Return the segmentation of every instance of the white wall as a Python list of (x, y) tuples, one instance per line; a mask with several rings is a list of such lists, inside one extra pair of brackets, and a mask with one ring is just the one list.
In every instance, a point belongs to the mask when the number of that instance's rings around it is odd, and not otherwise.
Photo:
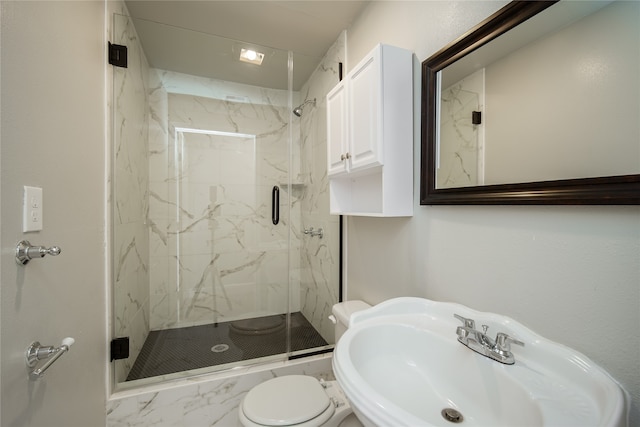
[(437, 300), (458, 302), (479, 310), (497, 312), (513, 317), (544, 336), (579, 350), (610, 372), (633, 397), (632, 426), (640, 423), (640, 253), (640, 207), (538, 206), (499, 206), (491, 207), (449, 206), (435, 207), (419, 206), (420, 80), (419, 63), (498, 9), (504, 2), (393, 2), (372, 2), (348, 31), (348, 65), (353, 66), (379, 41), (413, 50), (417, 57), (414, 69), (415, 213), (412, 219), (349, 218), (347, 260), (348, 298), (375, 303), (397, 296), (419, 296)]
[[(105, 77), (106, 41), (104, 37), (104, 2), (3, 2), (1, 6), (2, 73), (1, 82), (1, 217), (2, 271), (0, 291), (1, 299), (1, 362), (2, 418), (0, 422), (3, 426), (103, 426), (105, 421), (105, 372), (108, 358), (106, 346), (105, 245), (104, 221), (106, 197), (105, 188)], [(25, 348), (35, 339), (46, 345), (58, 345), (65, 336), (75, 337), (77, 343), (36, 382), (29, 381), (24, 359)], [(40, 186), (44, 191), (44, 231), (22, 234), (22, 185)], [(17, 241), (25, 238), (38, 245), (60, 245), (62, 255), (32, 261), (25, 268), (15, 264), (13, 252)]]

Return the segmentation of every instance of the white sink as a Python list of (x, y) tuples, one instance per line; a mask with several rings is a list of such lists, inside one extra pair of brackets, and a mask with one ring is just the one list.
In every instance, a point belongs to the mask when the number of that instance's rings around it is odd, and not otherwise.
[[(395, 298), (353, 315), (349, 328), (340, 340), (334, 353), (333, 364), (335, 375), (352, 405), (355, 413), (365, 426), (455, 426), (454, 422), (446, 420), (441, 411), (447, 409), (450, 420), (461, 414), (460, 426), (611, 426), (624, 427), (628, 425), (628, 413), (625, 393), (607, 373), (579, 352), (541, 337), (512, 319), (494, 314), (478, 312), (458, 304), (441, 303), (419, 298)], [(456, 328), (462, 324), (453, 313), (476, 320), (477, 329), (482, 325), (489, 325), (487, 335), (494, 336), (499, 331), (525, 342), (525, 347), (512, 346), (516, 364), (505, 365), (475, 352), (457, 341)]]

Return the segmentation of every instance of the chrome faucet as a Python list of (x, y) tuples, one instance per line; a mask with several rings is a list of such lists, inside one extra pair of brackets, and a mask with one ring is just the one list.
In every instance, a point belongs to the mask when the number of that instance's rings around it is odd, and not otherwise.
[(486, 335), (488, 328), (487, 324), (482, 326), (483, 330), (482, 332), (475, 329), (475, 320), (463, 317), (457, 314), (453, 316), (463, 322), (463, 326), (458, 326), (456, 332), (458, 337), (458, 341), (474, 351), (482, 355), (497, 361), (501, 363), (510, 365), (515, 363), (514, 355), (511, 352), (510, 344), (514, 344), (524, 346), (523, 342), (511, 337), (503, 332), (497, 333), (495, 341)]
[(310, 228), (306, 228), (303, 230), (304, 234), (308, 234), (312, 237), (318, 236), (321, 240), (322, 239), (324, 235), (324, 231), (323, 228), (320, 228), (316, 230), (315, 231), (314, 227), (308, 227)]

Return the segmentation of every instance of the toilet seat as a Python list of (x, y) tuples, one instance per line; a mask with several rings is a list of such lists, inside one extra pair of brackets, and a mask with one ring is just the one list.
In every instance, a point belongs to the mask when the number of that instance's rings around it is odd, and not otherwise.
[(291, 375), (272, 379), (258, 385), (248, 392), (241, 404), (239, 414), (244, 426), (287, 426), (294, 425), (301, 427), (319, 426), (326, 422), (334, 415), (335, 405), (326, 393), (324, 388), (318, 380), (312, 377), (300, 375)]

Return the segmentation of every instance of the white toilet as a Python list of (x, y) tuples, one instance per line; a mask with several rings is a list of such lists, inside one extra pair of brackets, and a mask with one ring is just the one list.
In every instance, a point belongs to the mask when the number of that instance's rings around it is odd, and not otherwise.
[[(322, 381), (310, 376), (300, 375), (289, 375), (275, 378), (264, 382), (251, 389), (244, 398), (239, 407), (239, 418), (242, 425), (246, 427), (272, 427), (281, 426), (312, 427), (361, 427), (362, 425), (352, 412), (351, 408), (342, 390), (336, 381)], [(336, 343), (346, 330), (348, 326), (350, 317), (353, 313), (371, 307), (364, 302), (355, 300), (339, 303), (333, 306), (331, 319), (335, 324)]]

